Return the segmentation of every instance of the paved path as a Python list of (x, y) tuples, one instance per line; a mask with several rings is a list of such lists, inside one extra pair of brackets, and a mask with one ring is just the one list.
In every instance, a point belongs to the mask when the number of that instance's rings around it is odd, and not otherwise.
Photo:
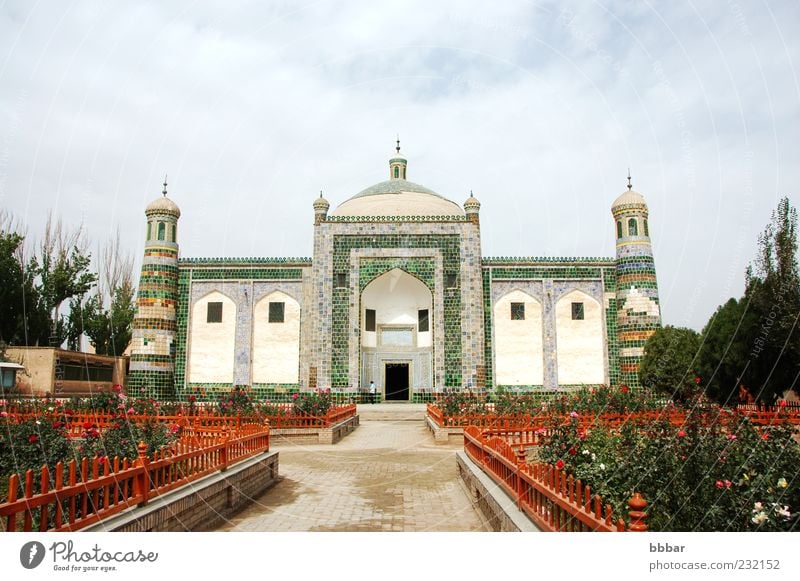
[(477, 511), (473, 508), (457, 475), (454, 453), (461, 445), (436, 445), (423, 421), (363, 421), (357, 429), (334, 446), (284, 443), (271, 446), (279, 451), (281, 480), (251, 505), (217, 530), (230, 531), (487, 531)]

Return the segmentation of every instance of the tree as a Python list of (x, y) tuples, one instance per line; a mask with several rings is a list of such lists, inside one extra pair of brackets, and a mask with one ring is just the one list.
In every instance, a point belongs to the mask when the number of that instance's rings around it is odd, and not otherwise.
[(670, 394), (673, 398), (681, 400), (690, 398), (697, 390), (695, 365), (700, 345), (700, 335), (692, 329), (667, 326), (655, 332), (646, 342), (639, 372), (640, 382), (645, 387), (661, 392)]
[[(61, 345), (69, 333), (67, 324), (61, 319), (60, 308), (63, 302), (68, 299), (85, 295), (97, 281), (97, 275), (89, 271), (91, 257), (86, 248), (86, 242), (82, 227), (70, 230), (66, 229), (60, 219), (54, 223), (50, 214), (47, 221), (44, 236), (29, 264), (28, 269), (36, 280), (36, 286), (42, 305), (50, 316), (50, 328), (49, 343), (53, 346)], [(39, 336), (37, 342), (47, 342), (47, 339)]]
[(135, 306), (134, 302), (135, 292), (130, 283), (116, 288), (109, 310), (103, 309), (99, 294), (88, 299), (82, 309), (83, 321), (83, 331), (87, 335), (98, 354), (113, 355), (121, 356), (129, 344), (132, 336), (132, 323), (135, 312)]
[(788, 198), (782, 198), (772, 216), (771, 222), (759, 237), (759, 254), (754, 265), (747, 270), (745, 297), (757, 318), (757, 324), (750, 339), (750, 363), (756, 383), (756, 396), (769, 401), (790, 389), (797, 391), (800, 372), (800, 276), (797, 258), (797, 210), (791, 206)]
[(798, 378), (800, 371), (800, 280), (797, 258), (797, 212), (784, 197), (772, 215), (771, 221), (758, 238), (759, 251), (756, 260), (747, 270), (744, 296), (739, 300), (731, 299), (717, 310), (703, 330), (703, 343), (699, 358), (700, 372), (705, 381), (708, 395), (723, 403), (735, 401), (741, 384), (758, 400), (771, 402), (789, 389), (798, 390)]
[(49, 333), (49, 318), (35, 282), (35, 276), (27, 267), (25, 261), (25, 232), (12, 216), (0, 209), (0, 278), (3, 282), (0, 288), (0, 340), (13, 345), (23, 345), (36, 344), (40, 337), (46, 338)]
[(19, 233), (2, 230), (0, 234), (0, 279), (2, 283), (0, 287), (0, 341), (11, 343), (17, 343), (23, 316), (23, 271), (16, 255), (19, 248), (24, 238)]
[(746, 299), (738, 300), (731, 298), (728, 302), (718, 308), (702, 331), (702, 343), (698, 357), (698, 372), (707, 396), (723, 404), (732, 404), (737, 402), (739, 385), (743, 385), (752, 392), (755, 381), (755, 371), (749, 364), (749, 338), (757, 324), (757, 318), (753, 310), (749, 309)]
[(96, 293), (83, 303), (81, 299), (73, 299), (71, 306), (70, 328), (72, 336), (87, 335), (98, 354), (121, 355), (129, 345), (132, 335), (132, 323), (135, 312), (135, 290), (132, 282), (133, 276), (133, 257), (128, 253), (123, 253), (120, 242), (119, 231), (116, 236), (99, 249), (99, 275)]

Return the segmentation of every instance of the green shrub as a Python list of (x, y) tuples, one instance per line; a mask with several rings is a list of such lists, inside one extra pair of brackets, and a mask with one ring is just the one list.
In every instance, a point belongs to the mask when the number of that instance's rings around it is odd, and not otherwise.
[(332, 406), (332, 397), (329, 389), (326, 390), (318, 389), (313, 392), (306, 392), (293, 394), (292, 398), (294, 412), (300, 414), (311, 415), (319, 417), (325, 416)]
[(247, 388), (240, 386), (234, 386), (230, 391), (219, 395), (217, 403), (219, 410), (222, 415), (250, 415), (254, 413), (254, 403)]
[(618, 432), (602, 426), (584, 432), (579, 429), (577, 417), (553, 427), (552, 433), (540, 449), (540, 459), (549, 463), (563, 465), (564, 470), (587, 484), (613, 506), (615, 514), (627, 515), (627, 501), (634, 491), (641, 493), (648, 502), (648, 527), (654, 531), (712, 531), (793, 530), (797, 527), (800, 508), (800, 480), (796, 467), (800, 465), (800, 449), (790, 426), (777, 426), (760, 429), (753, 426), (746, 417), (736, 417), (725, 426), (717, 412), (690, 410), (685, 427), (674, 428), (668, 422), (626, 423)]

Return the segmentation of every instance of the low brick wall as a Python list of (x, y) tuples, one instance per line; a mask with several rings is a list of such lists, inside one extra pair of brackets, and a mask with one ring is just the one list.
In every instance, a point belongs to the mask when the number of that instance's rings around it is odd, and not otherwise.
[(457, 467), (459, 475), (469, 492), (470, 499), (475, 507), (479, 510), (486, 520), (488, 525), (493, 531), (504, 532), (541, 532), (527, 516), (517, 508), (516, 501), (510, 497), (466, 455), (463, 450), (456, 453)]
[(356, 429), (360, 422), (358, 414), (348, 418), (330, 428), (271, 428), (270, 432), (270, 436), (273, 442), (279, 442), (283, 439), (290, 440), (295, 443), (304, 443), (335, 444), (352, 431)]
[(451, 436), (456, 437), (460, 439), (463, 438), (463, 427), (451, 427), (441, 428), (430, 418), (432, 417), (426, 415), (425, 417), (428, 428), (430, 429), (434, 436), (434, 441), (438, 444), (447, 444)]
[(213, 529), (232, 515), (245, 507), (278, 480), (278, 451), (264, 453), (232, 466), (224, 472), (219, 472), (193, 482), (182, 488), (151, 500), (147, 505), (131, 509), (83, 530), (91, 532), (112, 531), (120, 532), (179, 531), (204, 531)]

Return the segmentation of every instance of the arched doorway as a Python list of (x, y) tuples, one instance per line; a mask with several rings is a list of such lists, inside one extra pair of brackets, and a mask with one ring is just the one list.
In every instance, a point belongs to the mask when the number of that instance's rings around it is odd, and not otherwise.
[(415, 389), (430, 387), (432, 383), (433, 315), (431, 291), (423, 282), (403, 270), (395, 268), (377, 277), (367, 285), (361, 295), (360, 307), (361, 351), (361, 386), (367, 386), (374, 380), (378, 391), (386, 401), (411, 401)]

